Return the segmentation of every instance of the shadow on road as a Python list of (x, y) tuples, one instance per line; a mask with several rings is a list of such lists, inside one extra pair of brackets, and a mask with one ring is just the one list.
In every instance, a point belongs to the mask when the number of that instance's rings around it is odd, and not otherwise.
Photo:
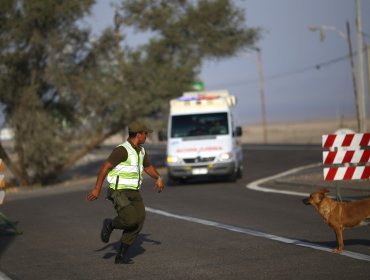
[[(17, 235), (19, 235), (20, 234), (16, 232), (15, 229), (6, 223), (2, 223), (1, 225), (0, 223), (0, 259), (7, 248), (15, 239)], [(19, 222), (14, 222), (12, 223), (16, 226), (18, 223)]]
[[(162, 242), (158, 241), (148, 238), (149, 234), (139, 234), (139, 235), (135, 241), (135, 242), (129, 250), (129, 256), (133, 258), (144, 253), (146, 251), (144, 247), (143, 248), (143, 243), (151, 243), (156, 245), (160, 245), (161, 243)], [(99, 249), (95, 250), (96, 252), (107, 251), (104, 255), (103, 258), (105, 259), (109, 259), (116, 256), (118, 251), (120, 247), (120, 241), (119, 241), (112, 243), (108, 244), (103, 247)]]

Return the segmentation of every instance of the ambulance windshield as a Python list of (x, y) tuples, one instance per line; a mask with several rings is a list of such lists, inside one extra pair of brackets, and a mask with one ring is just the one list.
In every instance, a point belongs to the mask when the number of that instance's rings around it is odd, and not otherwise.
[(228, 121), (228, 115), (225, 111), (221, 113), (208, 113), (198, 114), (180, 115), (176, 115), (172, 116), (171, 125), (171, 138), (184, 137), (204, 136), (221, 135), (225, 135), (229, 134)]

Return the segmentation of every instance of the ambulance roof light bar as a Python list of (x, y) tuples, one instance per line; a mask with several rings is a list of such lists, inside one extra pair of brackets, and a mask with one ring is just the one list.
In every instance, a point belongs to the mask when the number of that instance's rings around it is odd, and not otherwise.
[(188, 101), (197, 100), (195, 101), (204, 100), (208, 100), (215, 99), (219, 98), (219, 96), (209, 95), (203, 95), (201, 96), (182, 96), (177, 99), (180, 101)]
[(227, 90), (216, 90), (214, 91), (194, 92), (185, 92), (181, 97), (177, 98), (178, 101), (182, 101), (186, 102), (195, 101), (199, 104), (202, 104), (197, 102), (201, 102), (203, 100), (217, 100), (221, 99), (221, 98), (227, 102), (228, 106), (235, 106), (237, 102), (236, 98), (235, 96), (231, 96)]

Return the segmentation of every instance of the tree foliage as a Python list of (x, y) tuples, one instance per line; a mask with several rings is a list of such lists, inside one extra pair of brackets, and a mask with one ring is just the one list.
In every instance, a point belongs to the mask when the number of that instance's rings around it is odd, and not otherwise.
[[(108, 28), (97, 38), (93, 39), (88, 29), (82, 27), (81, 21), (89, 12), (95, 0), (3, 0), (0, 6), (0, 86), (2, 90), (0, 102), (4, 107), (7, 124), (13, 128), (15, 134), (14, 145), (14, 157), (10, 157), (0, 142), (0, 154), (20, 183), (24, 185), (35, 183), (47, 184), (109, 136), (121, 130), (131, 121), (138, 118), (149, 118), (167, 111), (168, 100), (190, 89), (192, 82), (198, 75), (202, 62), (206, 59), (219, 59), (233, 55), (241, 49), (253, 46), (259, 35), (259, 29), (246, 27), (242, 11), (227, 0), (201, 0), (197, 1), (183, 0), (166, 1), (156, 0), (123, 0), (118, 12), (124, 28), (131, 27), (140, 32), (150, 32), (151, 36), (146, 43), (134, 49), (129, 46), (120, 32), (119, 26)], [(118, 43), (117, 38), (124, 39)]]

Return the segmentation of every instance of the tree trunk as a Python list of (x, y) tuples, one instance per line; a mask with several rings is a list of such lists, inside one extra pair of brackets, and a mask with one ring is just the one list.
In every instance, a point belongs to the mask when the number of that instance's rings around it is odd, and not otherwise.
[(16, 165), (15, 165), (6, 152), (0, 140), (0, 157), (4, 162), (16, 179), (20, 185), (24, 186), (28, 186), (30, 185), (30, 181), (26, 173), (20, 171)]
[(70, 168), (80, 159), (88, 153), (98, 145), (105, 141), (105, 140), (119, 131), (120, 130), (116, 130), (114, 131), (110, 131), (106, 133), (104, 133), (98, 134), (91, 138), (91, 141), (86, 145), (82, 147), (70, 156), (69, 160), (63, 165), (62, 170), (63, 171), (64, 171)]

